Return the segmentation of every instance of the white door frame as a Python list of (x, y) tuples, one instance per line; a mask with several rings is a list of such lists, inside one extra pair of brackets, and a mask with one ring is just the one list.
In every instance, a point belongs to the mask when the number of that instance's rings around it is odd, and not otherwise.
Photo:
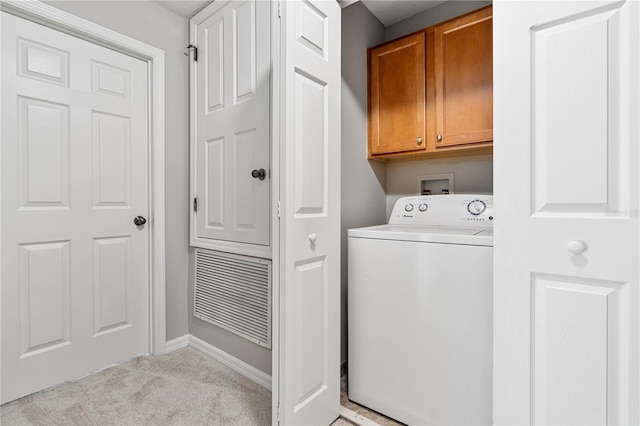
[(152, 355), (165, 353), (166, 339), (165, 276), (165, 265), (164, 150), (165, 137), (164, 132), (164, 51), (94, 23), (35, 0), (0, 1), (0, 11), (9, 13), (76, 37), (117, 51), (146, 62), (148, 66), (149, 96), (149, 180), (149, 223), (150, 229), (149, 248), (150, 262), (149, 267), (150, 287), (149, 350)]

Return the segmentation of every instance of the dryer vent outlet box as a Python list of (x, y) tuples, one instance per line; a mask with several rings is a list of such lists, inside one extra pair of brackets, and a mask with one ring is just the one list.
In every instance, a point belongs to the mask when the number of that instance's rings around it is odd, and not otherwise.
[(418, 195), (446, 195), (454, 193), (454, 173), (443, 173), (441, 174), (431, 174), (418, 176), (418, 189), (417, 191)]
[(261, 346), (271, 349), (271, 261), (269, 260), (218, 252), (204, 249), (196, 249), (194, 301), (194, 316), (238, 335)]

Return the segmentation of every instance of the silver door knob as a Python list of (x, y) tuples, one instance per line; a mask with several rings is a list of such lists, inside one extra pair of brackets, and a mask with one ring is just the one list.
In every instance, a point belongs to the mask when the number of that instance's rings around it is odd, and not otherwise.
[(141, 226), (147, 223), (146, 219), (143, 216), (136, 216), (138, 217), (134, 218), (134, 224), (137, 226)]
[(422, 137), (418, 137), (417, 140), (417, 145), (422, 145), (423, 142), (423, 138)]
[(436, 138), (438, 142), (441, 142), (442, 140), (443, 139), (441, 134), (437, 134)]
[(572, 253), (573, 254), (578, 255), (584, 252), (587, 248), (586, 244), (584, 242), (576, 240), (575, 240), (568, 242), (567, 247), (568, 251)]
[(260, 180), (264, 180), (266, 176), (266, 172), (265, 169), (260, 169), (258, 170), (254, 170), (251, 172), (251, 176)]

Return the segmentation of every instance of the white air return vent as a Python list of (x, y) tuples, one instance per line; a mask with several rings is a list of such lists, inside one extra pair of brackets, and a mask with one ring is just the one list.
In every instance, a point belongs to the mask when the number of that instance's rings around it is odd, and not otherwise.
[(194, 302), (194, 316), (232, 332), (266, 348), (271, 348), (271, 261), (267, 260), (201, 249), (195, 249), (196, 259)]

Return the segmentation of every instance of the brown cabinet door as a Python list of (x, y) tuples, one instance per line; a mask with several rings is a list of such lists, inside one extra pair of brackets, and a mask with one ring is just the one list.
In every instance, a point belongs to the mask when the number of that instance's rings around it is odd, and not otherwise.
[(490, 143), (493, 139), (493, 80), (492, 57), (492, 8), (486, 8), (435, 27), (435, 70), (436, 148), (456, 146), (467, 144)]
[(369, 156), (380, 154), (413, 151), (424, 151), (426, 146), (425, 121), (425, 36), (422, 32), (369, 50), (369, 149)]

